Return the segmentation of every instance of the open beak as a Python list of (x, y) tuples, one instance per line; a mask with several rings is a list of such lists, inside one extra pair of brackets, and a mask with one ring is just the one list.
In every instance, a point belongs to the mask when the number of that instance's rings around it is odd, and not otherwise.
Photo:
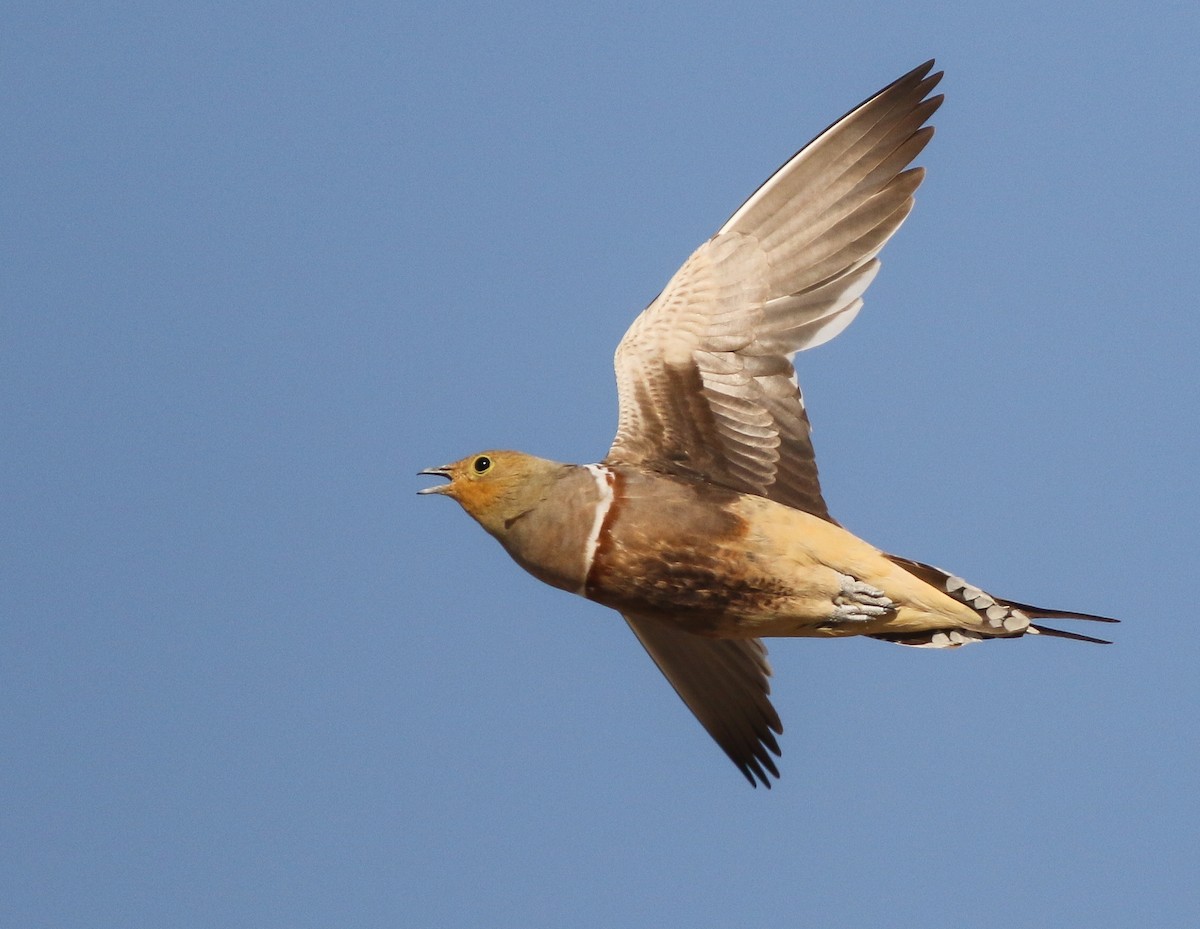
[[(452, 475), (448, 466), (429, 468), (418, 472), (419, 475), (431, 475), (451, 479)], [(450, 490), (451, 484), (445, 484), (443, 485), (437, 485), (419, 490), (417, 493), (422, 495), (429, 494), (445, 494)]]

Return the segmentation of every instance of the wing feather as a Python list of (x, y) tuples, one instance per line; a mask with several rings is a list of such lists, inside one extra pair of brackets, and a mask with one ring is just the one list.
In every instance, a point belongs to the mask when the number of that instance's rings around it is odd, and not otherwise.
[(698, 636), (675, 628), (663, 619), (624, 614), (627, 622), (653, 660), (697, 719), (752, 785), (771, 786), (769, 776), (780, 777), (772, 756), (779, 756), (780, 750), (774, 734), (782, 734), (782, 725), (769, 697), (769, 678), (771, 671), (762, 642), (757, 639), (712, 639)]
[(795, 352), (819, 345), (840, 333), (861, 310), (863, 295), (879, 269), (878, 253), (909, 213), (924, 171), (907, 168), (933, 135), (925, 124), (943, 98), (929, 95), (941, 77), (928, 61), (851, 111), (789, 160), (681, 267), (661, 293), (633, 323), (617, 349), (615, 363), (620, 399), (620, 425), (606, 461), (698, 477), (736, 490), (758, 494), (830, 519), (819, 485), (809, 425), (791, 359)]

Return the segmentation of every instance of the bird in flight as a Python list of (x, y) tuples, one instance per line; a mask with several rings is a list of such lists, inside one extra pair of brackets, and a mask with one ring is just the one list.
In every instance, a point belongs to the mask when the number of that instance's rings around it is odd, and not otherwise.
[(995, 596), (940, 568), (886, 553), (847, 531), (831, 516), (821, 493), (807, 416), (792, 361), (794, 354), (831, 340), (853, 320), (880, 265), (878, 252), (910, 213), (924, 169), (908, 167), (934, 134), (927, 122), (944, 98), (930, 95), (942, 76), (929, 61), (900, 78), (840, 118), (782, 166), (685, 263), (631, 325), (615, 352), (620, 422), (611, 448), (601, 463), (574, 466), (507, 450), (488, 450), (421, 473), (450, 479), (419, 493), (451, 496), (535, 578), (618, 610), (686, 705), (752, 785), (772, 786), (783, 726), (769, 699), (769, 666), (762, 637), (868, 637), (908, 646), (949, 648), (980, 641), (1038, 634), (1095, 642), (1105, 640), (1043, 626), (1034, 619), (1117, 621), (1080, 612), (1043, 609)]

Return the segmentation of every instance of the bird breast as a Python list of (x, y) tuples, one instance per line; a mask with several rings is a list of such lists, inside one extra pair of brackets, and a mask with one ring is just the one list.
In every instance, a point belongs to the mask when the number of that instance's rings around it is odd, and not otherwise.
[(603, 522), (611, 507), (613, 499), (613, 478), (606, 468), (596, 465), (584, 466), (565, 466), (532, 506), (506, 521), (504, 528), (496, 536), (516, 562), (544, 583), (575, 593), (583, 593)]
[(778, 609), (794, 592), (789, 584), (773, 574), (758, 545), (757, 535), (740, 511), (744, 495), (709, 484), (613, 466), (595, 466), (611, 490), (607, 510), (597, 523), (587, 551), (590, 556), (582, 594), (618, 610), (661, 616), (685, 624), (693, 632), (727, 635), (738, 617), (764, 615)]
[(824, 565), (817, 552), (823, 545), (839, 552), (853, 536), (824, 520), (753, 495), (742, 494), (713, 484), (616, 465), (567, 466), (531, 507), (510, 520), (498, 537), (519, 565), (544, 582), (630, 614), (660, 617), (697, 634), (719, 636), (820, 634), (814, 628), (835, 618), (836, 604), (849, 572), (853, 579), (883, 560), (877, 551), (861, 542), (862, 553), (846, 549), (846, 568)]

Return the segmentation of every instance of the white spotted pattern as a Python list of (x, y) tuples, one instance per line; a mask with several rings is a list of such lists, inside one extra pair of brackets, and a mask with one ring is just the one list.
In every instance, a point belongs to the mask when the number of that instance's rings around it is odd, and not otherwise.
[(909, 641), (900, 643), (911, 647), (924, 648), (953, 648), (984, 640), (984, 636), (969, 630), (952, 629), (954, 630), (939, 631), (931, 635), (927, 641)]
[[(1000, 632), (1012, 634), (1033, 631), (1028, 616), (1017, 608), (998, 603), (994, 598), (957, 576), (947, 576), (945, 583), (945, 589), (950, 595), (976, 610), (987, 626)], [(949, 645), (963, 643), (937, 642), (936, 639), (930, 643), (932, 647), (945, 647)]]

